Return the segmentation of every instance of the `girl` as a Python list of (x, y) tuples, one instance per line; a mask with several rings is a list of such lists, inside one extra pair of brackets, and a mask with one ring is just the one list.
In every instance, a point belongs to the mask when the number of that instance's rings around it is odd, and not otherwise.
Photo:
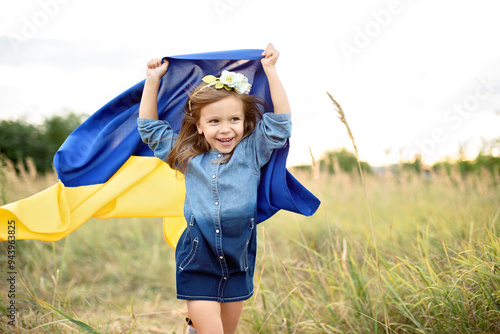
[(263, 53), (261, 62), (269, 83), (274, 112), (261, 115), (259, 109), (260, 101), (247, 93), (252, 88), (245, 77), (238, 73), (224, 71), (220, 77), (208, 76), (190, 94), (186, 108), (186, 114), (178, 135), (173, 131), (167, 122), (158, 120), (157, 97), (160, 80), (167, 71), (168, 63), (155, 59), (148, 62), (144, 90), (139, 111), (138, 127), (143, 141), (154, 151), (155, 155), (185, 176), (186, 194), (184, 213), (187, 223), (176, 249), (176, 270), (177, 298), (187, 300), (188, 312), (198, 333), (234, 333), (240, 318), (244, 301), (253, 295), (253, 279), (256, 251), (256, 239), (255, 218), (257, 210), (257, 190), (260, 180), (260, 168), (267, 163), (273, 151), (282, 147), (291, 134), (290, 107), (286, 94), (277, 74), (275, 65), (280, 53), (270, 43)]

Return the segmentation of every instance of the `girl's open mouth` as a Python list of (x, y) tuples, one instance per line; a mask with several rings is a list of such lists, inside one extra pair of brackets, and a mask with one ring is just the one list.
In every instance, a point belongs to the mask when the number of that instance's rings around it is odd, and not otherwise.
[(226, 146), (230, 146), (232, 143), (234, 138), (224, 138), (222, 139), (217, 139), (221, 145)]

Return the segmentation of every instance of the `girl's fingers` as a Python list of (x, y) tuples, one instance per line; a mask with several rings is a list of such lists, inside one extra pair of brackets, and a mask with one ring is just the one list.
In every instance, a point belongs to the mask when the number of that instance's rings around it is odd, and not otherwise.
[[(153, 59), (152, 59), (147, 63), (147, 67), (150, 69), (153, 69), (161, 66), (161, 60), (157, 58)], [(168, 65), (168, 62), (167, 63)]]
[(266, 49), (262, 54), (265, 58), (266, 59), (273, 58), (277, 58), (279, 57), (279, 53), (274, 47), (272, 43), (269, 43)]
[(158, 57), (147, 62), (147, 66), (146, 75), (148, 77), (152, 77), (160, 79), (160, 78), (167, 72), (169, 63), (166, 59), (162, 65), (162, 62)]
[(269, 43), (264, 51), (261, 55), (264, 56), (268, 56), (273, 53), (271, 52), (275, 49), (272, 43)]
[(274, 53), (276, 50), (273, 45), (272, 43), (269, 43), (266, 50), (268, 54), (269, 53), (274, 54)]

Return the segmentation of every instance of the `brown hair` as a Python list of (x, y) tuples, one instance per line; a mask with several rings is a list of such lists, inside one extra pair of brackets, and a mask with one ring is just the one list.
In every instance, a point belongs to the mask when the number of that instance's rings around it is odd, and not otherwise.
[[(229, 96), (234, 96), (238, 98), (243, 102), (244, 114), (244, 129), (243, 138), (248, 137), (254, 130), (256, 125), (262, 116), (259, 106), (266, 108), (265, 102), (255, 96), (244, 94), (239, 94), (232, 90), (220, 89), (216, 89), (213, 87), (206, 87), (207, 83), (202, 83), (192, 90), (186, 104), (186, 114), (182, 122), (180, 130), (175, 144), (168, 156), (166, 161), (170, 167), (185, 175), (190, 160), (195, 156), (209, 151), (210, 147), (204, 136), (199, 134), (197, 130), (197, 124), (201, 115), (201, 109), (208, 104), (221, 100)], [(229, 155), (223, 162), (227, 162), (231, 156)]]

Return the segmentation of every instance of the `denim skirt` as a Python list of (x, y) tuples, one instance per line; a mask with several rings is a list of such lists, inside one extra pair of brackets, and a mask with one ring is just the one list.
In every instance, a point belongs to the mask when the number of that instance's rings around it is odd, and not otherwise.
[(204, 300), (224, 303), (242, 301), (251, 297), (254, 291), (253, 280), (255, 266), (256, 248), (256, 232), (255, 223), (253, 218), (238, 224), (244, 228), (239, 229), (241, 233), (233, 234), (230, 227), (225, 227), (223, 222), (216, 224), (197, 221), (192, 215), (183, 233), (176, 248), (176, 276), (177, 298), (185, 300)]

